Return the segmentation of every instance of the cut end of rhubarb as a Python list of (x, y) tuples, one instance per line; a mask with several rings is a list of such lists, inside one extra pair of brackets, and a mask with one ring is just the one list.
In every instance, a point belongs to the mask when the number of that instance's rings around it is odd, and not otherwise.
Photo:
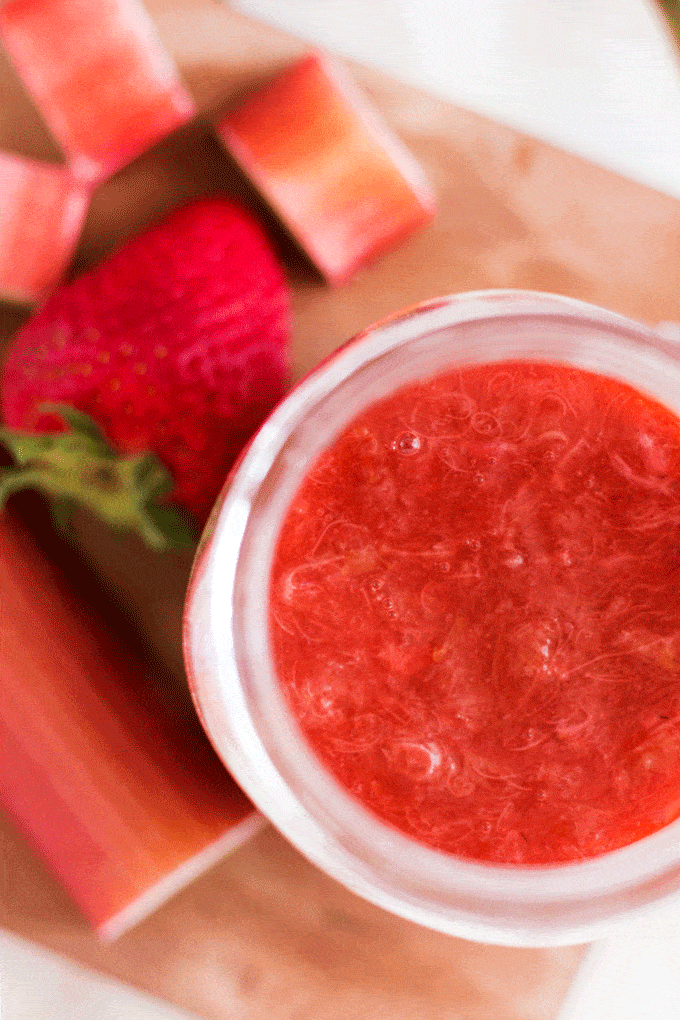
[(11, 58), (76, 175), (92, 183), (105, 178), (197, 115), (195, 104), (181, 82), (177, 68), (159, 40), (152, 19), (137, 0), (8, 0), (0, 6), (0, 35)]
[(33, 161), (10, 153), (0, 153), (0, 299), (20, 304), (32, 304), (43, 299), (57, 284), (68, 264), (78, 241), (89, 202), (89, 189), (66, 169), (55, 165)]
[(229, 113), (217, 126), (218, 136), (328, 282), (336, 286), (345, 282), (360, 268), (429, 222), (435, 214), (436, 199), (419, 164), (359, 91), (341, 66), (327, 57), (312, 52), (267, 83), (237, 109)]
[(248, 805), (244, 796), (241, 801), (236, 791), (235, 808), (243, 813), (241, 819), (236, 815), (234, 822), (215, 840), (143, 892), (136, 898), (96, 927), (96, 933), (103, 942), (108, 943), (117, 939), (137, 925), (192, 882), (255, 836), (267, 823), (265, 817)]

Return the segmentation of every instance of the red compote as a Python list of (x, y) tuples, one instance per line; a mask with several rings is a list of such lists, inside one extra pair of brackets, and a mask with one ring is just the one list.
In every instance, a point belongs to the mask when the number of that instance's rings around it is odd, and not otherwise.
[(511, 361), (475, 366), (406, 386), (358, 415), (309, 470), (285, 517), (276, 549), (271, 582), (271, 638), (276, 670), (298, 723), (321, 761), (368, 809), (417, 840), (455, 855), (499, 864), (536, 865), (575, 861), (630, 844), (680, 816), (680, 420), (666, 408), (623, 383), (578, 369), (541, 362)]

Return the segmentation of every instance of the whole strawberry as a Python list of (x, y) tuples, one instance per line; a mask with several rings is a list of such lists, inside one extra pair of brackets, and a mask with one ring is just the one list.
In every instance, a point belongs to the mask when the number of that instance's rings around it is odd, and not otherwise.
[(154, 548), (195, 540), (240, 449), (283, 393), (286, 385), (289, 296), (284, 275), (260, 226), (250, 213), (229, 199), (211, 198), (192, 202), (126, 244), (103, 263), (56, 292), (17, 334), (0, 375), (0, 405), (7, 428), (0, 429), (0, 439), (13, 455), (17, 467), (0, 470), (0, 503), (19, 488), (36, 487), (52, 495), (62, 520), (77, 502), (86, 505), (119, 529), (136, 531)]

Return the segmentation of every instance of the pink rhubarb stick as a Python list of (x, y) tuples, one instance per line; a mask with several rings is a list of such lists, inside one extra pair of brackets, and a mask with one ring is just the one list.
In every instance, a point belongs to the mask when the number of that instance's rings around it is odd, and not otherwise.
[(219, 137), (326, 279), (335, 286), (345, 282), (357, 269), (428, 222), (434, 216), (436, 201), (418, 163), (355, 87), (347, 74), (330, 59), (311, 53), (265, 85), (237, 109), (229, 113), (216, 127)]
[(150, 693), (155, 683), (145, 664), (82, 608), (21, 523), (7, 511), (0, 515), (0, 674), (3, 683), (0, 704), (0, 802), (102, 937), (114, 938), (243, 841), (262, 821), (220, 764), (195, 721), (195, 728), (165, 709)]
[(21, 303), (31, 303), (41, 299), (57, 284), (71, 257), (78, 240), (88, 205), (89, 189), (67, 170), (54, 164), (41, 163), (0, 151), (0, 298)]
[(18, 71), (75, 172), (86, 180), (98, 180), (114, 172), (195, 115), (195, 105), (181, 82), (176, 66), (158, 39), (152, 19), (138, 0), (8, 0), (0, 6), (0, 36)]

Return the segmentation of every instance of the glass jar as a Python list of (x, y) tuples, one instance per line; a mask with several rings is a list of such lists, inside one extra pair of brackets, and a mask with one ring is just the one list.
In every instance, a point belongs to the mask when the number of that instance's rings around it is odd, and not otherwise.
[(658, 904), (680, 896), (680, 820), (627, 847), (576, 863), (542, 867), (497, 866), (461, 859), (418, 843), (376, 818), (343, 788), (312, 753), (295, 721), (274, 672), (268, 637), (268, 584), (274, 548), (283, 518), (311, 463), (361, 410), (400, 386), (460, 366), (515, 358), (568, 364), (625, 381), (680, 414), (680, 347), (651, 329), (600, 308), (570, 298), (535, 292), (499, 290), (461, 294), (427, 302), (396, 314), (367, 329), (320, 364), (280, 404), (249, 445), (223, 491), (198, 550), (186, 606), (185, 649), (191, 688), (204, 727), (229, 770), (264, 815), (311, 861), (354, 892), (392, 912), (440, 931), (483, 942), (540, 946), (590, 941)]

